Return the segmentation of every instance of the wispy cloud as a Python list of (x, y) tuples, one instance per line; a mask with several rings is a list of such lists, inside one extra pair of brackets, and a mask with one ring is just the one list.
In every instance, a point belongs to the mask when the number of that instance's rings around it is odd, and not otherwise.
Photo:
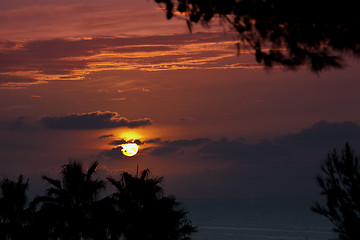
[(107, 100), (114, 101), (123, 101), (127, 99), (123, 97), (119, 98), (112, 98)]
[(127, 71), (131, 70), (144, 71), (164, 71), (173, 70), (206, 69), (249, 68), (258, 68), (262, 66), (245, 62), (235, 56), (235, 41), (225, 38), (221, 33), (200, 33), (191, 35), (156, 36), (146, 37), (131, 37), (113, 38), (115, 37), (58, 39), (24, 42), (20, 43), (1, 43), (0, 58), (7, 60), (0, 63), (0, 88), (22, 88), (30, 85), (46, 83), (50, 81), (69, 81), (84, 80), (90, 73), (106, 71)]
[(108, 134), (106, 135), (102, 135), (97, 138), (98, 139), (105, 139), (115, 136), (112, 134)]

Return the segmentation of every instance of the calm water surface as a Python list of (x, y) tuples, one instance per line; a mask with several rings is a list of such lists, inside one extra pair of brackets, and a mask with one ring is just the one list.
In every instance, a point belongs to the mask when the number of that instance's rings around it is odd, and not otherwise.
[(198, 226), (199, 231), (193, 235), (193, 240), (263, 240), (267, 239), (312, 240), (327, 240), (335, 236), (331, 230), (332, 226), (326, 218), (310, 211), (310, 207), (313, 201), (303, 200), (273, 200), (215, 199), (179, 199), (182, 204), (189, 212), (189, 217), (192, 221), (193, 225)]

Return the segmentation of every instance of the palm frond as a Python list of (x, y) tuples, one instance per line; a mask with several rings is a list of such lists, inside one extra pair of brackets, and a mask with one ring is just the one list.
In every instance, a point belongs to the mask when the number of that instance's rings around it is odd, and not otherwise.
[(98, 165), (98, 163), (96, 160), (90, 167), (87, 172), (86, 177), (86, 181), (88, 182), (90, 180), (92, 176), (95, 172)]
[(43, 177), (42, 175), (42, 179), (43, 179), (52, 185), (60, 189), (62, 188), (60, 180), (50, 178), (44, 175)]

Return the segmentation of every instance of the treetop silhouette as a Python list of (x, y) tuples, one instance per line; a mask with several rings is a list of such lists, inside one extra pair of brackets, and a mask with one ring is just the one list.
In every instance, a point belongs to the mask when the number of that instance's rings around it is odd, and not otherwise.
[(149, 240), (185, 240), (190, 239), (190, 235), (197, 230), (186, 217), (187, 212), (183, 209), (179, 208), (179, 204), (173, 196), (165, 196), (160, 185), (164, 178), (150, 177), (150, 171), (147, 169), (141, 172), (140, 176), (136, 175), (134, 176), (125, 172), (120, 176), (120, 181), (110, 177), (108, 179), (117, 190), (112, 196), (113, 201), (118, 212), (117, 221), (122, 223), (123, 229), (121, 229), (122, 235), (125, 239), (130, 240), (148, 239)]
[(360, 239), (360, 168), (358, 156), (356, 156), (348, 143), (345, 146), (340, 155), (336, 148), (321, 165), (322, 175), (317, 176), (317, 180), (322, 190), (320, 193), (326, 197), (326, 204), (316, 203), (312, 208), (313, 211), (328, 218), (334, 226), (334, 231), (338, 233), (339, 239), (344, 240), (355, 240)]
[(0, 183), (1, 188), (0, 209), (0, 239), (23, 239), (24, 237), (25, 228), (23, 223), (26, 222), (27, 216), (27, 211), (26, 207), (27, 203), (27, 196), (26, 192), (29, 186), (28, 180), (25, 181), (21, 174), (18, 178), (17, 182), (10, 180), (5, 176)]
[(335, 68), (336, 69), (344, 67), (344, 56), (360, 57), (360, 15), (355, 1), (346, 0), (341, 2), (320, 0), (314, 1), (307, 0), (301, 1), (273, 0), (156, 0), (154, 1), (165, 7), (167, 19), (171, 19), (175, 16), (185, 16), (190, 33), (193, 25), (200, 22), (203, 26), (208, 26), (212, 19), (218, 17), (222, 23), (229, 26), (239, 35), (238, 52), (245, 46), (249, 45), (254, 50), (256, 61), (268, 67), (279, 65), (285, 66), (289, 69), (295, 69), (303, 65), (308, 65), (312, 71), (319, 72), (325, 69)]
[(126, 172), (120, 175), (120, 181), (108, 176), (108, 181), (114, 186), (116, 191), (110, 195), (102, 198), (98, 196), (106, 187), (105, 181), (98, 179), (94, 175), (99, 162), (93, 162), (86, 171), (80, 162), (70, 161), (62, 167), (59, 180), (44, 176), (42, 177), (49, 185), (45, 195), (38, 196), (27, 206), (27, 196), (28, 182), (24, 180), (22, 174), (16, 182), (5, 178), (0, 184), (2, 194), (0, 200), (0, 239), (35, 239), (78, 240), (82, 239), (91, 240), (117, 239), (132, 240), (187, 240), (196, 229), (187, 218), (187, 212), (180, 208), (174, 196), (165, 196), (161, 187), (162, 177), (150, 177), (150, 170), (144, 170), (138, 177), (138, 173), (134, 176)]
[[(60, 173), (61, 179), (53, 179), (46, 176), (41, 177), (51, 185), (46, 191), (46, 196), (37, 197), (34, 202), (40, 205), (40, 210), (35, 214), (39, 216), (36, 220), (42, 220), (36, 224), (39, 230), (44, 229), (43, 234), (52, 238), (69, 239), (73, 239), (88, 238), (94, 234), (94, 230), (91, 226), (95, 225), (92, 211), (98, 195), (105, 187), (105, 182), (99, 179), (93, 179), (93, 175), (99, 163), (95, 161), (86, 172), (81, 163), (74, 161), (64, 165)], [(43, 228), (41, 225), (48, 226)]]

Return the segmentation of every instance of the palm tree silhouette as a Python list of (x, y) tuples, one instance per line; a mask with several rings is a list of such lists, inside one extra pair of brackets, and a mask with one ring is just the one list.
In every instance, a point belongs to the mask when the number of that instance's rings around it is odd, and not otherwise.
[(17, 182), (10, 180), (6, 177), (0, 182), (2, 198), (1, 196), (0, 201), (0, 239), (23, 239), (27, 225), (26, 226), (27, 218), (27, 211), (26, 207), (27, 201), (27, 196), (26, 192), (28, 189), (28, 180), (24, 181), (23, 175), (19, 175)]
[(75, 161), (69, 163), (64, 165), (61, 171), (61, 179), (53, 179), (46, 176), (41, 177), (51, 185), (47, 190), (46, 196), (37, 197), (34, 201), (34, 205), (40, 205), (40, 209), (37, 212), (36, 222), (34, 228), (38, 229), (39, 234), (48, 239), (93, 239), (94, 234), (100, 230), (94, 227), (97, 225), (93, 216), (96, 211), (95, 208), (99, 206), (97, 203), (97, 197), (101, 190), (105, 188), (105, 182), (101, 180), (92, 178), (99, 163), (95, 161), (86, 172), (81, 164)]
[(186, 217), (187, 212), (183, 209), (179, 208), (179, 204), (174, 197), (168, 197), (163, 195), (163, 190), (160, 184), (164, 179), (161, 177), (149, 177), (150, 170), (146, 169), (138, 177), (138, 173), (134, 176), (126, 172), (121, 175), (119, 181), (109, 176), (108, 180), (118, 191), (111, 196), (114, 205), (114, 209), (117, 213), (110, 227), (111, 232), (115, 234), (117, 238), (121, 237), (127, 240), (137, 240), (142, 239), (155, 240), (176, 240), (189, 239), (190, 234), (196, 231), (196, 228), (192, 226), (190, 221)]
[(1, 182), (0, 215), (0, 239), (44, 239), (69, 240), (92, 239), (159, 240), (181, 240), (190, 239), (190, 235), (197, 230), (187, 218), (187, 212), (179, 206), (174, 196), (165, 196), (161, 185), (163, 177), (150, 177), (148, 169), (134, 176), (126, 172), (120, 175), (120, 181), (108, 176), (109, 182), (115, 187), (116, 192), (99, 200), (98, 195), (105, 187), (105, 181), (93, 177), (99, 162), (94, 162), (86, 172), (81, 164), (75, 161), (68, 163), (63, 165), (60, 175), (60, 179), (55, 179), (45, 176), (41, 177), (50, 184), (45, 195), (36, 197), (27, 208), (26, 192), (28, 185), (28, 181), (25, 182), (23, 176), (19, 176), (17, 183), (6, 178)]

